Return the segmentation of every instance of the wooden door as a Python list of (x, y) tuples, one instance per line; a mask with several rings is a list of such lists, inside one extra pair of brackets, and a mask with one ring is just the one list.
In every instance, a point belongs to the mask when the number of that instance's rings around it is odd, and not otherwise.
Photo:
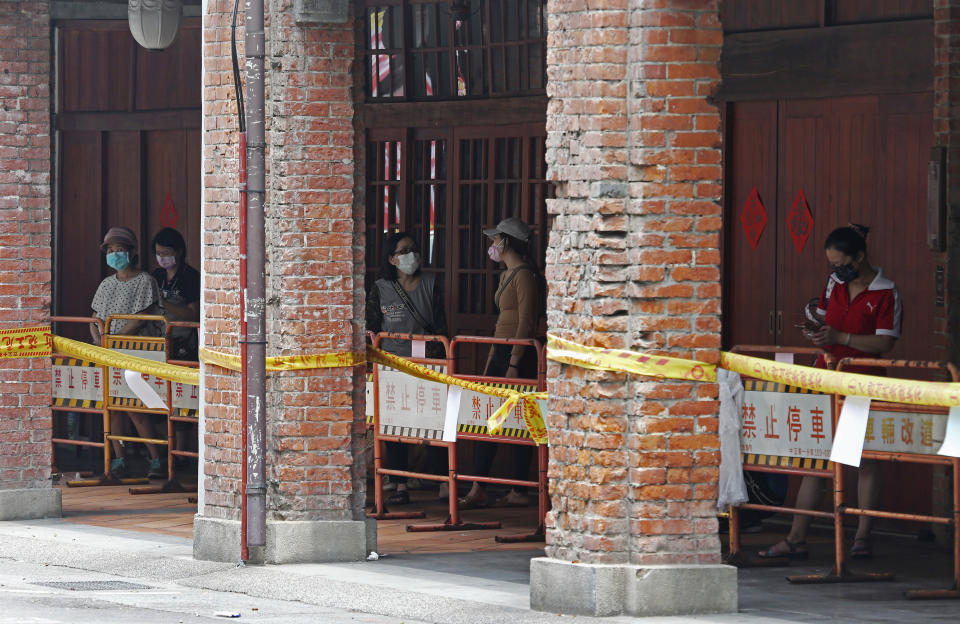
[[(58, 211), (56, 217), (56, 265), (54, 275), (54, 313), (62, 315), (88, 316), (95, 289), (108, 270), (98, 247), (107, 228), (116, 224), (130, 227), (140, 238), (140, 266), (146, 270), (157, 268), (149, 242), (158, 230), (166, 225), (177, 228), (187, 240), (187, 261), (198, 269), (200, 257), (201, 142), (200, 133), (200, 22), (195, 19), (186, 19), (176, 42), (164, 52), (146, 51), (134, 43), (125, 20), (63, 22), (58, 24), (56, 65), (59, 86), (55, 121), (58, 138)], [(73, 337), (87, 338), (86, 329), (66, 326), (57, 330)]]
[[(904, 303), (903, 337), (888, 357), (914, 359), (936, 359), (933, 334), (928, 328), (935, 309), (935, 259), (925, 244), (926, 167), (932, 140), (932, 99), (929, 93), (886, 96), (867, 96), (731, 104), (729, 114), (727, 168), (727, 222), (725, 286), (725, 345), (752, 343), (809, 346), (797, 327), (804, 302), (819, 295), (829, 275), (822, 244), (831, 230), (852, 221), (869, 226), (868, 249), (870, 260), (897, 283)], [(749, 192), (755, 185), (760, 189), (773, 170), (775, 188), (764, 201), (769, 220), (755, 249), (751, 246), (740, 219)], [(813, 222), (798, 217), (792, 208), (801, 203), (801, 191)], [(768, 128), (775, 124), (776, 158), (770, 156)], [(769, 319), (771, 311), (775, 318), (772, 332)], [(798, 235), (807, 235), (802, 245)]]
[(726, 170), (731, 173), (726, 184), (727, 224), (728, 239), (725, 247), (724, 266), (741, 268), (724, 273), (724, 331), (727, 345), (769, 344), (775, 340), (777, 210), (778, 195), (777, 176), (777, 102), (745, 102), (731, 105), (728, 123), (726, 158)]

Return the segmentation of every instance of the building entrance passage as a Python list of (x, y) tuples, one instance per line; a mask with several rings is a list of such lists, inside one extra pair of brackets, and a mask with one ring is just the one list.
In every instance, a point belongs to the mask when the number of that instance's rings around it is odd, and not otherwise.
[(938, 337), (931, 329), (937, 307), (936, 258), (926, 245), (927, 169), (933, 134), (931, 93), (792, 100), (736, 102), (728, 106), (725, 227), (725, 344), (774, 344), (786, 346), (809, 346), (798, 328), (803, 304), (822, 293), (829, 272), (822, 247), (828, 232), (851, 221), (871, 227), (867, 241), (869, 258), (897, 284), (904, 304), (902, 335), (890, 357), (905, 359), (938, 359)]
[[(201, 27), (198, 19), (186, 18), (176, 41), (162, 52), (143, 49), (133, 40), (126, 20), (60, 22), (57, 27), (56, 70), (57, 90), (55, 128), (58, 136), (57, 155), (59, 182), (55, 226), (54, 313), (67, 316), (87, 316), (90, 312), (90, 302), (107, 269), (98, 247), (110, 226), (122, 225), (133, 229), (139, 240), (140, 267), (149, 272), (157, 267), (149, 244), (155, 232), (168, 225), (182, 232), (187, 244), (187, 264), (200, 267), (200, 152)], [(84, 328), (65, 328), (67, 337), (85, 340), (89, 337)]]

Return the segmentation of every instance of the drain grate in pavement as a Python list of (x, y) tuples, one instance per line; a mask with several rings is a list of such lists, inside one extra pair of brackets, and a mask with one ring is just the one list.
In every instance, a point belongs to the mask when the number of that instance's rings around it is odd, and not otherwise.
[(64, 581), (62, 582), (35, 582), (30, 584), (60, 589), (75, 591), (119, 591), (152, 589), (152, 587), (123, 581)]

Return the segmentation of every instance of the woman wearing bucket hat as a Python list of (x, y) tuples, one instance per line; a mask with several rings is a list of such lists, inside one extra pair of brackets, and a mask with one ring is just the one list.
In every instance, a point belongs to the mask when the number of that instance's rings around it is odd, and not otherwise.
[[(542, 311), (545, 290), (536, 264), (531, 257), (531, 228), (519, 218), (513, 217), (502, 220), (495, 228), (484, 230), (484, 234), (492, 240), (487, 255), (495, 262), (504, 264), (506, 269), (501, 275), (493, 300), (499, 311), (494, 336), (498, 338), (534, 338)], [(536, 350), (527, 346), (492, 345), (484, 371), (485, 376), (525, 379), (537, 379), (538, 365)], [(476, 475), (489, 477), (499, 444), (480, 443), (475, 446)], [(514, 448), (514, 480), (527, 480), (534, 447), (525, 445), (508, 445)], [(459, 501), (464, 508), (487, 506), (488, 500), (483, 484), (474, 481), (471, 491)], [(524, 489), (513, 488), (506, 496), (496, 502), (496, 506), (524, 506), (530, 503)]]
[[(105, 255), (107, 265), (115, 271), (101, 282), (92, 301), (91, 306), (95, 317), (105, 321), (108, 316), (120, 314), (148, 314), (154, 311), (159, 295), (156, 280), (138, 267), (138, 244), (136, 236), (129, 228), (119, 226), (108, 229), (100, 248)], [(155, 323), (136, 320), (113, 320), (107, 331), (112, 334), (133, 335), (159, 335)], [(145, 438), (156, 438), (150, 417), (145, 414), (130, 412), (129, 416), (135, 427), (139, 436)], [(113, 440), (114, 458), (111, 463), (110, 473), (118, 479), (123, 477), (128, 470), (120, 441)], [(148, 476), (166, 477), (157, 446), (152, 444), (146, 444), (151, 459)], [(123, 432), (123, 413), (111, 412), (111, 431)], [(100, 344), (101, 338), (97, 325), (91, 324), (91, 334), (95, 344)]]

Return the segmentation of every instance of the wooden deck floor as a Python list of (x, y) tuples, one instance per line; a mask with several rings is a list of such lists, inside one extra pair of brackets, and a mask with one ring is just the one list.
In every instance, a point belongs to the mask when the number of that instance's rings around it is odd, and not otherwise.
[[(391, 553), (407, 552), (414, 553), (458, 552), (509, 550), (542, 550), (544, 542), (500, 544), (494, 540), (494, 536), (529, 533), (535, 528), (537, 511), (535, 506), (517, 509), (482, 509), (463, 512), (464, 520), (477, 522), (500, 520), (503, 528), (496, 530), (421, 532), (406, 532), (406, 525), (413, 523), (442, 523), (448, 514), (446, 506), (431, 500), (434, 491), (413, 492), (413, 504), (395, 508), (391, 511), (424, 511), (427, 517), (422, 520), (391, 519), (378, 521), (379, 551)], [(64, 520), (73, 523), (191, 538), (196, 505), (188, 502), (189, 493), (132, 495), (127, 486), (76, 488), (61, 486)]]

